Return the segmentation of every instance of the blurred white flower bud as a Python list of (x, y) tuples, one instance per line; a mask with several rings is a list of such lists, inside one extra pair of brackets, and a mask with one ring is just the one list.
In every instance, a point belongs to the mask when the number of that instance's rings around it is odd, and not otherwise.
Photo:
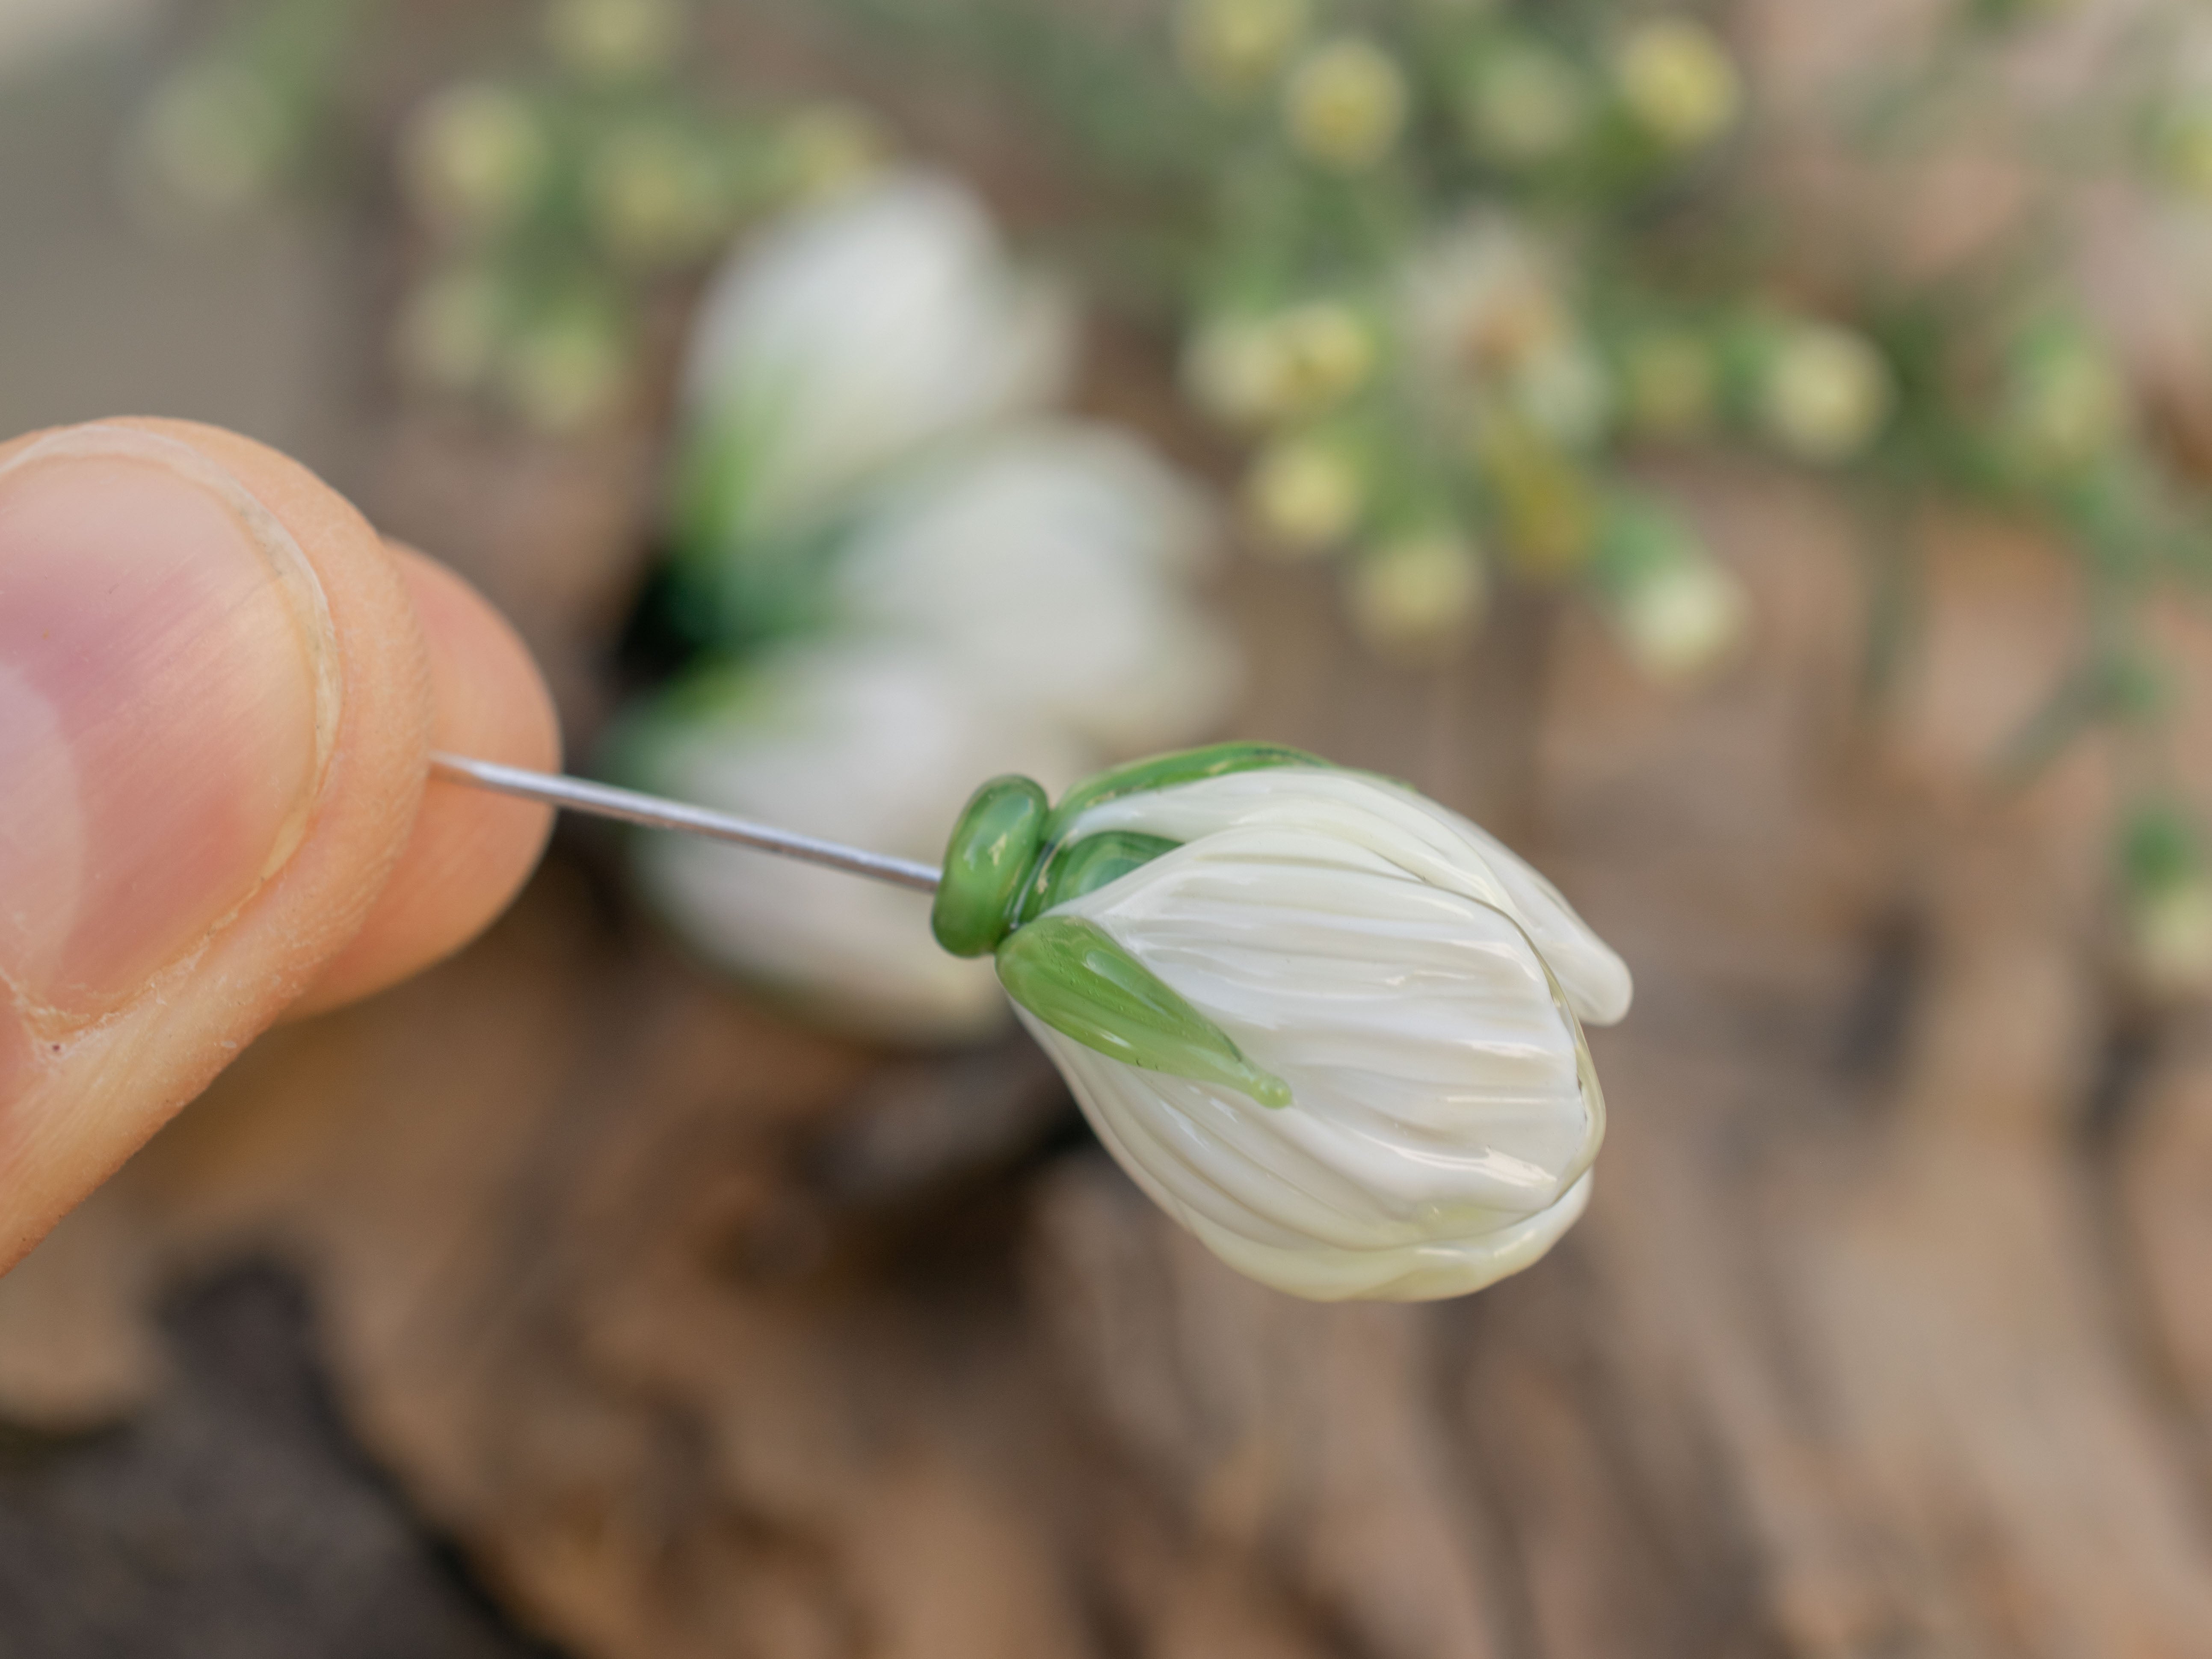
[(1734, 125), (1743, 103), (1741, 79), (1729, 51), (1709, 28), (1690, 18), (1675, 16), (1650, 20), (1632, 26), (1622, 39), (1613, 62), (1621, 101), (1637, 123), (1665, 147), (1681, 152), (1701, 148)]
[(1384, 659), (1408, 667), (1448, 660), (1465, 647), (1486, 610), (1489, 584), (1486, 566), (1477, 549), (1462, 532), (1442, 526), (1391, 537), (1358, 552), (1346, 574), (1346, 596), (1351, 622), (1364, 644)]
[(685, 28), (685, 9), (679, 0), (547, 0), (544, 25), (546, 43), (557, 61), (583, 79), (610, 82), (638, 80), (669, 68), (675, 58)]
[(1177, 62), (1193, 83), (1211, 94), (1226, 99), (1249, 95), (1270, 80), (1305, 33), (1310, 12), (1310, 0), (1182, 0), (1173, 20)]
[(1761, 419), (1770, 434), (1787, 450), (1810, 462), (1833, 464), (1854, 459), (1875, 441), (1889, 419), (1896, 394), (1888, 365), (1873, 345), (1852, 330), (1825, 323), (1803, 323), (1791, 325), (1777, 343), (1765, 366), (1759, 400)]
[(1073, 342), (1071, 313), (1062, 295), (1013, 268), (982, 205), (968, 189), (941, 173), (911, 172), (787, 219), (736, 254), (711, 283), (695, 326), (684, 379), (688, 471), (727, 488), (714, 525), (693, 531), (720, 541), (791, 532), (822, 514), (860, 479), (985, 423), (1044, 407), (1060, 396), (1070, 376)]
[[(1019, 770), (1058, 787), (1097, 763), (1095, 757), (1026, 719), (1019, 686), (982, 693), (943, 655), (866, 640), (787, 650), (745, 671), (673, 688), (617, 736), (617, 770), (631, 785), (883, 852), (935, 862), (971, 788), (982, 778)], [(1006, 1024), (1006, 1006), (988, 963), (960, 960), (939, 950), (931, 935), (926, 896), (683, 836), (638, 836), (629, 848), (633, 866), (654, 908), (691, 946), (720, 966), (796, 994), (818, 1018), (915, 1041), (959, 1041), (985, 1036)]]
[(507, 87), (471, 82), (449, 88), (417, 107), (408, 118), (400, 137), (401, 185), (410, 203), (429, 223), (457, 234), (480, 235), (504, 228), (527, 211), (543, 185), (549, 161), (549, 145), (540, 117), (526, 99)]
[(1139, 443), (1109, 427), (1037, 421), (977, 441), (889, 485), (865, 508), (836, 559), (828, 621), (847, 636), (927, 641), (985, 696), (1009, 699), (1040, 726), (1076, 732), (1091, 750), (1118, 757), (1189, 742), (1210, 734), (1226, 711), (1239, 671), (1234, 643), (1196, 605), (1193, 589), (1213, 561), (1218, 528), (1206, 496)]
[[(690, 574), (730, 580), (739, 618), (762, 574), (802, 597), (779, 620), (815, 631), (819, 643), (782, 647), (746, 674), (675, 688), (633, 723), (621, 747), (626, 774), (652, 787), (915, 858), (934, 856), (977, 781), (1012, 769), (1060, 781), (1100, 759), (1202, 735), (1225, 708), (1238, 672), (1233, 644), (1194, 602), (1216, 531), (1206, 497), (1129, 437), (1103, 427), (1019, 418), (1059, 392), (1066, 364), (1066, 318), (1054, 299), (1014, 275), (975, 198), (934, 175), (908, 175), (780, 227), (716, 283), (690, 362), (692, 465), (714, 490), (704, 544), (684, 542)], [(721, 963), (800, 989), (827, 1018), (912, 1037), (972, 1037), (1002, 1014), (988, 975), (938, 951), (919, 901), (837, 877), (661, 844), (638, 853), (644, 884), (678, 927)]]
[(1284, 116), (1291, 146), (1308, 160), (1331, 170), (1349, 173), (1362, 172), (1379, 163), (1395, 148), (1407, 116), (1409, 94), (1402, 70), (1395, 58), (1371, 40), (1345, 35), (1316, 46), (1299, 58), (1284, 88)]
[(1461, 116), (1470, 141), (1479, 154), (1499, 161), (1526, 165), (1552, 159), (1575, 145), (1589, 127), (1591, 94), (1581, 70), (1555, 51), (1535, 42), (1515, 41), (1501, 46), (1478, 61), (1462, 95)]
[(1314, 557), (1346, 541), (1358, 526), (1366, 505), (1366, 481), (1358, 459), (1346, 445), (1313, 433), (1274, 439), (1261, 449), (1248, 471), (1243, 491), (1244, 507), (1265, 549), (1289, 557)]

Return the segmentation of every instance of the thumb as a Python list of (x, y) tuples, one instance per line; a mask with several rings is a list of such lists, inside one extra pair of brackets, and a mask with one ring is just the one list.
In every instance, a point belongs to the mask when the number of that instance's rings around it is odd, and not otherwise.
[(13, 1007), (0, 1009), (0, 1269), (14, 1261), (327, 969), (368, 919), (415, 827), (436, 711), (431, 662), (401, 568), (356, 511), (301, 466), (234, 434), (181, 422), (130, 420), (65, 429), (0, 446), (0, 980)]

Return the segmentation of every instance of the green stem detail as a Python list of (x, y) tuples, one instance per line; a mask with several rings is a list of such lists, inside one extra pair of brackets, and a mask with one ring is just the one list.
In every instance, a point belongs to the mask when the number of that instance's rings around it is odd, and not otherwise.
[(985, 782), (971, 797), (948, 843), (942, 878), (933, 904), (932, 927), (939, 944), (955, 956), (975, 957), (990, 954), (1013, 926), (1017, 902), (1037, 859), (1049, 810), (1043, 789), (1031, 779), (1010, 774)]

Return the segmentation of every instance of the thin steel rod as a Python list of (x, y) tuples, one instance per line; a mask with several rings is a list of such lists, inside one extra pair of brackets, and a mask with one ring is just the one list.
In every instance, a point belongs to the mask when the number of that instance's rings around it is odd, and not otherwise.
[(562, 775), (556, 775), (437, 752), (430, 757), (433, 776), (550, 805), (654, 828), (681, 831), (820, 865), (924, 892), (934, 892), (941, 878), (939, 868), (757, 823), (690, 805)]

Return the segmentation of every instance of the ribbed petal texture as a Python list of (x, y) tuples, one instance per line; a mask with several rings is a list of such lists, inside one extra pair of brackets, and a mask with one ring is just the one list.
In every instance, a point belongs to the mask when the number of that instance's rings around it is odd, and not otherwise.
[(1618, 1018), (1631, 997), (1627, 969), (1540, 876), (1474, 824), (1396, 786), (1356, 773), (1299, 768), (1234, 775), (1104, 803), (1081, 816), (1076, 831), (1124, 827), (1188, 843), (1061, 909), (1095, 922), (1229, 1035), (1252, 1062), (1291, 1085), (1292, 1104), (1271, 1110), (1234, 1091), (1127, 1065), (1030, 1020), (1114, 1155), (1161, 1205), (1232, 1266), (1281, 1290), (1311, 1297), (1428, 1298), (1473, 1291), (1535, 1261), (1581, 1212), (1604, 1126), (1603, 1103), (1577, 1018)]

